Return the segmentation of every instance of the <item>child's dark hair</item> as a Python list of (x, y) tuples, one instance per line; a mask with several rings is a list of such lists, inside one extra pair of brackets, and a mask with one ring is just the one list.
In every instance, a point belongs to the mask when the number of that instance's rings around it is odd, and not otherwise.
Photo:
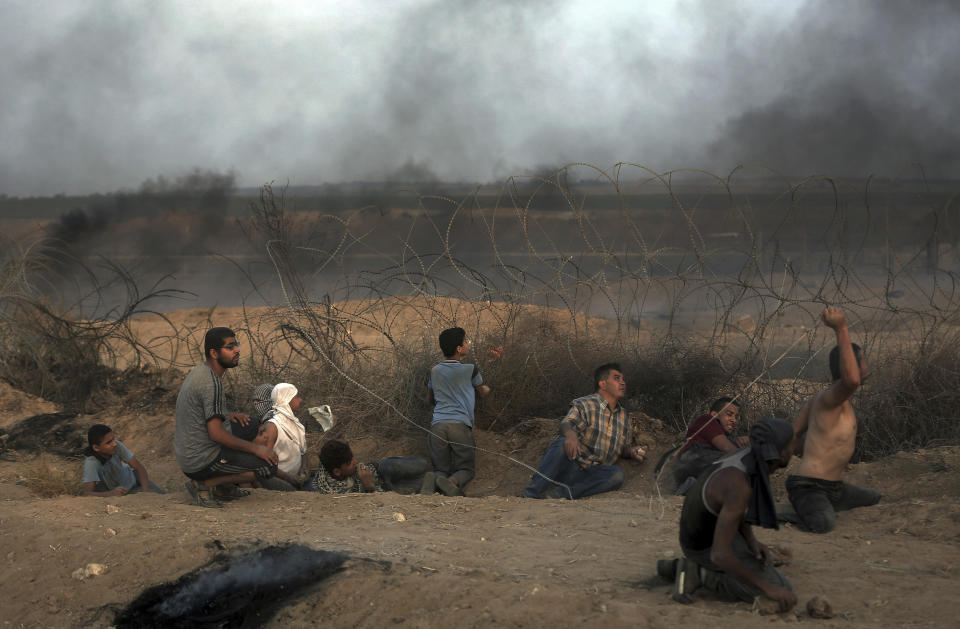
[(236, 337), (235, 333), (230, 329), (225, 327), (216, 327), (207, 331), (204, 338), (204, 359), (210, 359), (210, 350), (218, 350), (225, 346), (225, 338)]
[(595, 387), (595, 391), (599, 390), (599, 383), (609, 377), (610, 372), (614, 370), (622, 372), (622, 370), (619, 364), (615, 362), (609, 362), (611, 363), (606, 363), (600, 366), (595, 370), (593, 382)]
[(93, 448), (100, 445), (106, 435), (112, 431), (111, 427), (101, 424), (94, 424), (88, 431), (88, 446), (83, 453), (86, 456), (92, 456), (102, 458)]
[(95, 446), (99, 446), (105, 436), (113, 430), (109, 427), (102, 424), (94, 424), (88, 431), (88, 443), (91, 449)]
[(321, 463), (328, 473), (333, 474), (333, 470), (352, 461), (353, 455), (351, 448), (347, 443), (336, 440), (331, 440), (324, 444), (320, 450), (319, 457)]
[[(835, 346), (831, 351), (829, 355), (829, 363), (832, 379), (837, 380), (841, 379), (840, 367), (839, 346)], [(859, 367), (862, 359), (862, 351), (859, 345), (855, 343), (851, 343), (852, 348)]]
[(718, 413), (728, 404), (735, 406), (739, 409), (742, 408), (740, 404), (729, 397), (722, 397), (717, 399), (710, 408), (710, 411)]
[(449, 358), (456, 354), (457, 348), (464, 344), (466, 336), (465, 329), (458, 327), (442, 330), (439, 336), (439, 345), (445, 357)]

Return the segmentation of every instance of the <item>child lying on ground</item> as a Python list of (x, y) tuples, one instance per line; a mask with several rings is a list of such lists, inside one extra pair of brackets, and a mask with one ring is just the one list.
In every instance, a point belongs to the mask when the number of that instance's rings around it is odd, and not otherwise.
[(89, 445), (84, 462), (82, 492), (84, 496), (97, 496), (101, 497), (120, 496), (141, 491), (144, 487), (157, 493), (165, 493), (149, 479), (146, 469), (126, 446), (118, 440), (108, 426), (98, 424), (91, 427), (88, 432), (88, 441)]
[[(429, 465), (424, 459), (413, 457), (389, 457), (373, 463), (359, 464), (354, 456), (348, 443), (332, 440), (324, 444), (320, 451), (321, 468), (313, 474), (307, 485), (306, 490), (329, 494), (338, 494), (360, 492), (392, 491), (405, 494), (419, 493), (424, 494), (433, 494), (440, 485)], [(441, 492), (450, 495), (458, 488), (449, 483), (441, 487)]]

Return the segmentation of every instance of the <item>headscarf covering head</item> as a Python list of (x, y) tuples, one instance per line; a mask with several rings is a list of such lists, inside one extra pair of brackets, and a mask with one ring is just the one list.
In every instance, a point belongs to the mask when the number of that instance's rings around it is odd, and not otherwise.
[(753, 491), (746, 517), (747, 522), (767, 528), (779, 529), (770, 483), (767, 462), (780, 460), (782, 451), (790, 444), (794, 436), (793, 426), (789, 421), (778, 418), (766, 418), (754, 424), (749, 431), (750, 453), (744, 460)]
[(273, 414), (270, 419), (296, 443), (301, 453), (305, 452), (306, 448), (304, 427), (295, 416), (290, 406), (290, 402), (298, 395), (298, 390), (294, 385), (287, 383), (278, 383), (272, 390), (271, 394)]
[(792, 424), (787, 420), (779, 418), (766, 418), (753, 425), (748, 433), (751, 447), (760, 460), (767, 462), (781, 459), (782, 452), (795, 436)]
[(273, 403), (271, 395), (274, 385), (267, 383), (263, 383), (254, 388), (253, 395), (253, 404), (255, 411), (258, 415), (257, 419), (263, 420), (272, 408)]

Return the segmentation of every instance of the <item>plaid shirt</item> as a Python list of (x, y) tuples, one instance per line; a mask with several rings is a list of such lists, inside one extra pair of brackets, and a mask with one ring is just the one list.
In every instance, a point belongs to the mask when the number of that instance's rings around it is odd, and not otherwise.
[(598, 393), (572, 400), (570, 409), (564, 420), (570, 424), (577, 434), (581, 445), (581, 454), (576, 458), (582, 468), (603, 464), (613, 464), (620, 456), (630, 434), (627, 410), (619, 403), (611, 413), (607, 404)]
[[(340, 480), (334, 477), (321, 465), (320, 469), (313, 475), (309, 482), (309, 490), (326, 494), (330, 494), (363, 493), (364, 489), (357, 473), (348, 478)], [(381, 477), (375, 464), (371, 463), (365, 464), (372, 468), (374, 480), (374, 491), (384, 491)]]

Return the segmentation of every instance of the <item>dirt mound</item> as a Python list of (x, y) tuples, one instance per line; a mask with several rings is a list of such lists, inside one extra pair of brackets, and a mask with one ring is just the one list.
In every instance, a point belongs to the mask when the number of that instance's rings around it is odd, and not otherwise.
[(54, 413), (60, 410), (56, 404), (11, 387), (8, 383), (0, 381), (0, 429), (4, 429), (26, 417), (47, 413)]
[(87, 429), (77, 423), (77, 413), (48, 413), (31, 416), (17, 423), (4, 435), (6, 448), (15, 451), (34, 453), (50, 453), (68, 457), (79, 456), (87, 446)]

